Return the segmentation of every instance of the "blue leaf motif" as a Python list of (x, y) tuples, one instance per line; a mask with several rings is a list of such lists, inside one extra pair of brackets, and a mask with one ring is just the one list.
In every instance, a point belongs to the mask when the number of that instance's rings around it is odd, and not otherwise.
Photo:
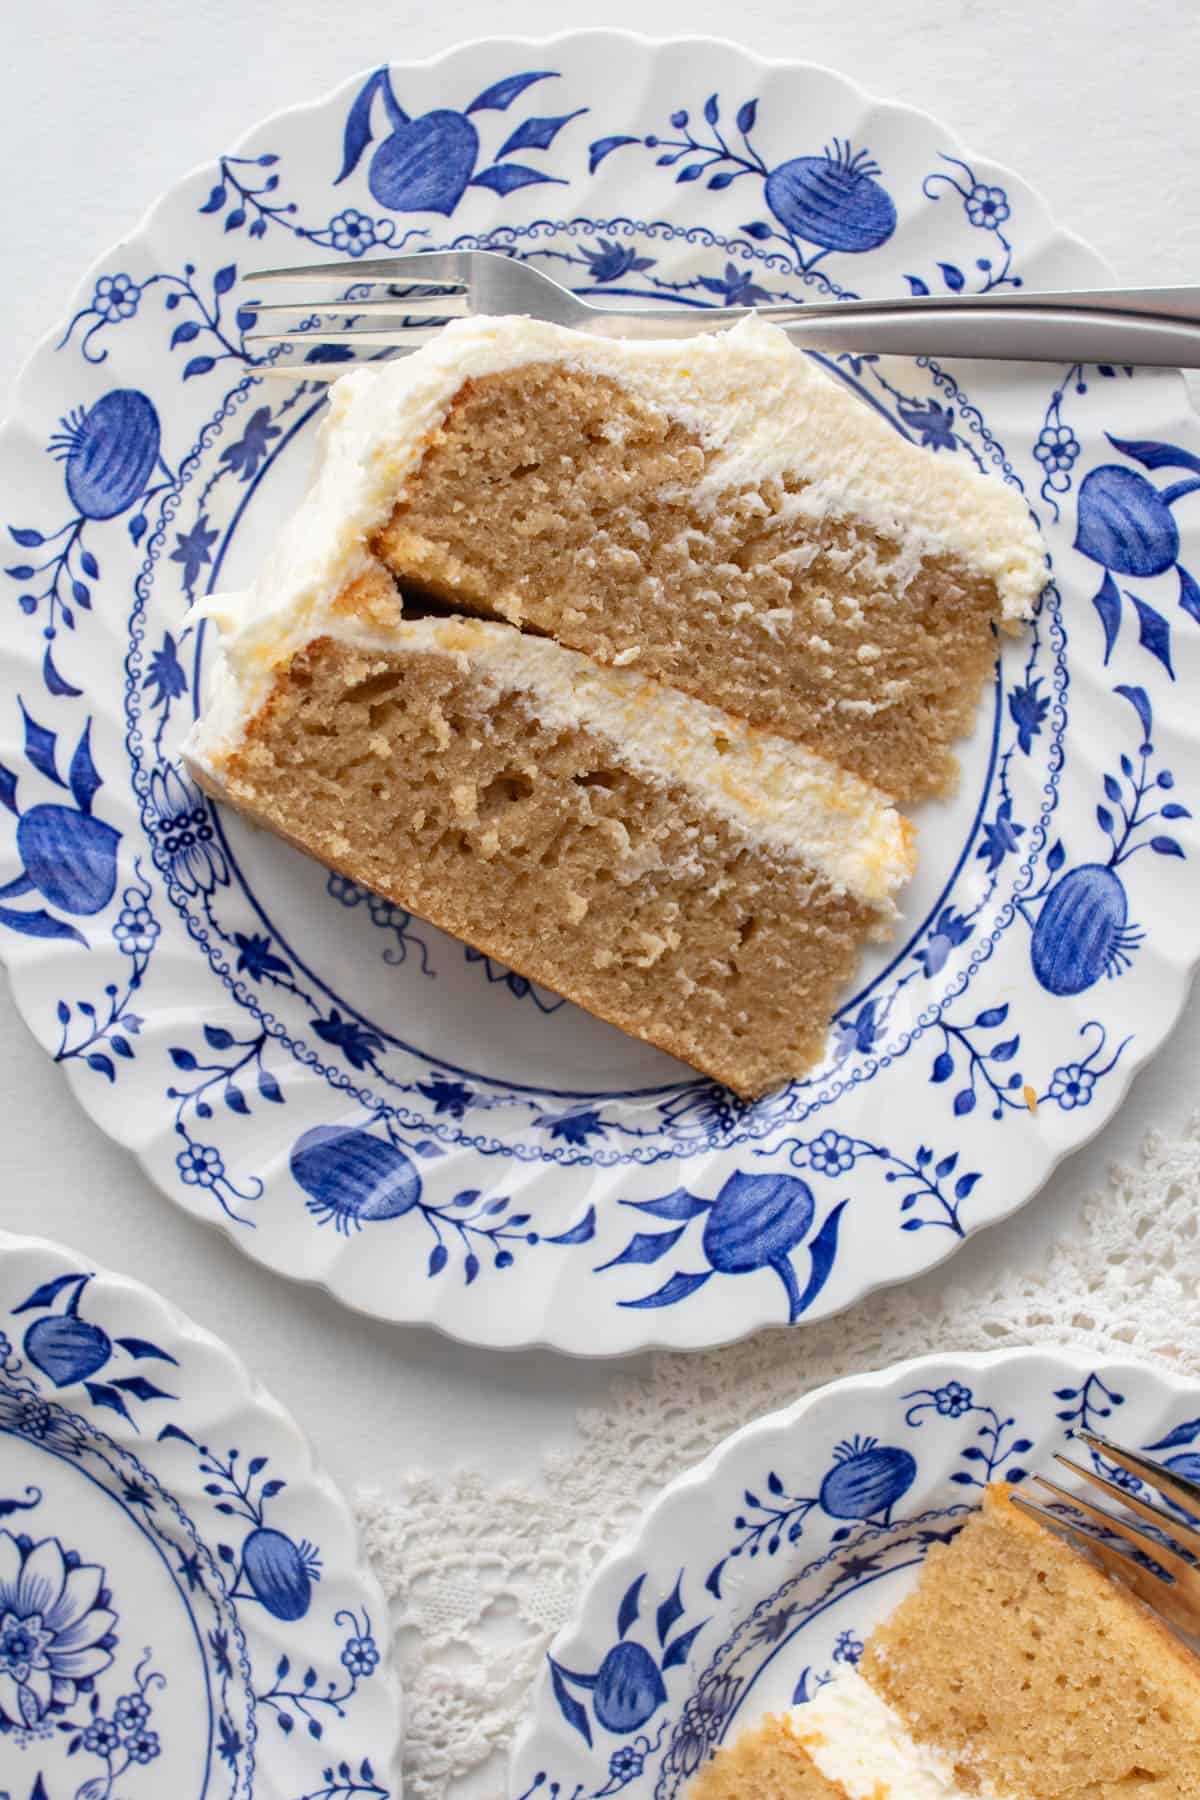
[(221, 210), (225, 204), (227, 196), (226, 188), (222, 184), (217, 184), (211, 189), (208, 199), (198, 210), (203, 214), (211, 214)]
[(177, 324), (170, 337), (169, 347), (173, 349), (182, 344), (193, 341), (199, 334), (200, 327), (197, 322), (190, 320)]
[(183, 372), (183, 379), (188, 379), (206, 374), (215, 366), (215, 359), (210, 356), (198, 356), (190, 360), (185, 366)]
[(695, 1274), (681, 1271), (672, 1276), (663, 1287), (641, 1299), (618, 1302), (621, 1307), (633, 1310), (662, 1308), (676, 1304), (687, 1298), (710, 1279), (712, 1271), (708, 1270)]
[(955, 1185), (955, 1195), (958, 1200), (963, 1200), (967, 1198), (981, 1178), (981, 1174), (977, 1172), (968, 1172), (959, 1178)]
[(594, 174), (602, 162), (615, 150), (630, 144), (640, 142), (638, 138), (626, 135), (614, 135), (594, 141), (589, 147), (589, 174)]
[(1150, 846), (1153, 851), (1162, 855), (1184, 858), (1185, 854), (1183, 850), (1176, 840), (1167, 836), (1156, 836), (1150, 840)]
[(953, 1059), (949, 1051), (943, 1050), (935, 1059), (930, 1077), (931, 1083), (941, 1083), (948, 1079), (953, 1072), (954, 1066)]
[(591, 1747), (592, 1741), (591, 1726), (586, 1709), (568, 1690), (562, 1671), (552, 1658), (548, 1658), (554, 1697), (565, 1720), (582, 1735), (586, 1743)]
[(503, 197), (523, 187), (541, 183), (567, 185), (564, 179), (543, 173), (522, 164), (506, 163), (487, 168), (472, 178), (469, 185), (487, 188)]
[(654, 1200), (641, 1202), (622, 1201), (621, 1204), (656, 1217), (671, 1220), (689, 1220), (710, 1209), (711, 1203), (697, 1198), (682, 1187)]
[(59, 787), (67, 786), (58, 774), (56, 764), (56, 733), (37, 724), (25, 708), (23, 701), (19, 701), (24, 723), (24, 743), (25, 755), (34, 768)]
[(747, 135), (753, 130), (757, 115), (757, 99), (752, 99), (742, 105), (736, 116), (736, 123), (738, 131), (743, 135)]
[(597, 1266), (597, 1272), (627, 1264), (649, 1264), (659, 1260), (679, 1241), (687, 1227), (682, 1225), (673, 1230), (657, 1233), (636, 1233), (624, 1250), (604, 1264)]
[(594, 1206), (589, 1206), (587, 1212), (577, 1225), (562, 1234), (546, 1238), (546, 1242), (553, 1245), (570, 1246), (588, 1242), (595, 1236), (596, 1215)]
[(1184, 1422), (1174, 1428), (1164, 1437), (1145, 1447), (1152, 1453), (1191, 1445), (1200, 1433), (1200, 1418)]
[(218, 270), (213, 279), (213, 293), (219, 297), (230, 291), (236, 280), (236, 264), (228, 264)]
[(820, 1230), (809, 1247), (811, 1271), (809, 1280), (804, 1291), (790, 1305), (789, 1322), (795, 1322), (812, 1304), (824, 1287), (835, 1263), (841, 1217), (849, 1201), (844, 1200), (837, 1203), (828, 1214)]
[(904, 278), (909, 287), (911, 294), (915, 296), (929, 296), (930, 290), (926, 282), (918, 277), (906, 274)]
[(953, 1108), (954, 1116), (963, 1116), (971, 1112), (976, 1104), (976, 1095), (971, 1089), (963, 1089), (954, 1097)]
[(43, 658), (42, 671), (43, 681), (49, 693), (55, 697), (79, 697), (83, 690), (75, 687), (60, 674), (53, 660), (51, 646), (48, 644)]
[(1005, 1003), (995, 1007), (987, 1009), (976, 1016), (974, 1023), (976, 1027), (984, 1029), (992, 1029), (1004, 1023), (1007, 1018), (1009, 1010), (1009, 1004)]
[(961, 270), (955, 265), (945, 262), (939, 262), (938, 266), (947, 288), (954, 292), (961, 292), (965, 285), (965, 278)]
[(1019, 1048), (1020, 1038), (1016, 1036), (995, 1046), (989, 1054), (990, 1060), (1003, 1062), (1011, 1060)]
[(1106, 798), (1115, 805), (1119, 805), (1122, 797), (1122, 791), (1115, 778), (1106, 773), (1103, 784)]
[(520, 74), (504, 79), (487, 88), (466, 107), (465, 112), (469, 114), (482, 110), (506, 110), (517, 97), (531, 85), (548, 78), (557, 78), (557, 71), (535, 71)]
[(1180, 584), (1180, 605), (1193, 619), (1200, 623), (1200, 585), (1180, 563), (1177, 567)]
[(154, 1358), (169, 1362), (177, 1366), (177, 1359), (152, 1342), (138, 1337), (120, 1337), (115, 1340), (119, 1346), (136, 1359)]
[(661, 1664), (663, 1671), (685, 1664), (695, 1638), (708, 1622), (705, 1619), (675, 1640), (666, 1651)]
[(13, 1315), (17, 1316), (27, 1311), (52, 1306), (59, 1293), (78, 1282), (80, 1278), (77, 1274), (67, 1274), (51, 1280), (41, 1285), (21, 1303), (12, 1309)]
[(618, 1612), (617, 1623), (618, 1636), (623, 1639), (630, 1629), (637, 1621), (640, 1615), (640, 1595), (645, 1579), (644, 1572), (632, 1582), (622, 1598)]
[(670, 1596), (660, 1604), (656, 1612), (656, 1627), (659, 1645), (664, 1647), (672, 1628), (685, 1611), (681, 1596), (682, 1571), (681, 1570)]
[(740, 228), (745, 234), (754, 240), (760, 242), (766, 241), (772, 236), (771, 227), (764, 222), (757, 221), (745, 224)]
[(134, 1423), (122, 1396), (115, 1387), (105, 1383), (86, 1381), (84, 1386), (93, 1404), (113, 1410), (129, 1422)]
[(1200, 474), (1200, 458), (1194, 454), (1165, 443), (1147, 440), (1122, 440), (1106, 432), (1109, 442), (1115, 449), (1151, 470), (1163, 468), (1185, 468)]
[(81, 813), (89, 816), (95, 794), (102, 784), (91, 754), (90, 743), (91, 719), (85, 725), (73, 757), (69, 773), (70, 790)]
[(1122, 610), (1120, 593), (1110, 573), (1106, 571), (1101, 587), (1093, 599), (1093, 604), (1101, 620), (1105, 638), (1104, 663), (1108, 663), (1118, 635)]
[(87, 947), (87, 940), (78, 930), (43, 910), (26, 913), (0, 906), (0, 924), (27, 936), (50, 939), (71, 939)]
[(1170, 652), (1170, 630), (1168, 622), (1158, 611), (1131, 594), (1126, 594), (1136, 609), (1139, 622), (1139, 641), (1163, 666), (1173, 681), (1175, 677)]
[(704, 117), (708, 124), (715, 126), (719, 121), (719, 112), (718, 97), (715, 92), (706, 100), (703, 111)]
[(10, 525), (8, 529), (12, 538), (20, 547), (31, 548), (41, 546), (45, 541), (43, 534), (33, 528), (18, 528)]
[(382, 89), (386, 99), (390, 100), (389, 111), (395, 124), (408, 124), (408, 117), (398, 105), (392, 93), (387, 68), (379, 68), (371, 75), (358, 94), (348, 115), (343, 137), (343, 163), (334, 185), (344, 181), (354, 170), (372, 136), (370, 120), (371, 109), (376, 93)]
[(537, 117), (526, 120), (516, 128), (497, 153), (497, 161), (516, 150), (549, 148), (558, 132), (567, 124), (589, 109), (580, 108), (568, 114), (556, 117)]
[(102, 1075), (111, 1082), (115, 1082), (115, 1067), (110, 1058), (102, 1053), (94, 1052), (87, 1056), (85, 1060), (88, 1067), (97, 1073)]
[(1139, 685), (1120, 684), (1114, 688), (1114, 692), (1127, 700), (1134, 708), (1141, 722), (1145, 739), (1149, 740), (1152, 729), (1152, 711), (1150, 701), (1145, 689)]

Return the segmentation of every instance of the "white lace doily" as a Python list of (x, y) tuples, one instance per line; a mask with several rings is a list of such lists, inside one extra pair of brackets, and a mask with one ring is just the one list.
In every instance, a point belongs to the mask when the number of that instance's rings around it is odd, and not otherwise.
[(942, 1347), (972, 1350), (1047, 1341), (1200, 1368), (1200, 1125), (1198, 1117), (1178, 1140), (1150, 1134), (1140, 1169), (1114, 1169), (1107, 1188), (1092, 1197), (1071, 1234), (1036, 1271), (946, 1288), (934, 1304), (897, 1288), (803, 1333), (804, 1358), (797, 1360), (795, 1333), (780, 1333), (705, 1354), (657, 1356), (647, 1375), (615, 1380), (604, 1404), (580, 1414), (577, 1448), (547, 1460), (537, 1484), (494, 1487), (472, 1472), (437, 1482), (417, 1476), (393, 1494), (361, 1493), (356, 1505), (376, 1568), (393, 1603), (407, 1703), (406, 1800), (500, 1799), (509, 1744), (527, 1705), (528, 1690), (552, 1636), (574, 1613), (582, 1587), (603, 1553), (633, 1525), (649, 1496), (740, 1425), (832, 1379)]

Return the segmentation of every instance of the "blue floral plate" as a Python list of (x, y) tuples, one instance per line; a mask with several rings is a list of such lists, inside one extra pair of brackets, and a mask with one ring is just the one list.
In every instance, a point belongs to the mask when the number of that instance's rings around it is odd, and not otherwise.
[[(1035, 626), (1005, 647), (953, 800), (919, 815), (920, 867), (895, 944), (871, 957), (835, 1021), (820, 1070), (751, 1105), (209, 806), (176, 764), (213, 646), (187, 610), (205, 592), (245, 583), (303, 483), (325, 389), (261, 381), (238, 296), (244, 268), (406, 245), (498, 246), (610, 302), (701, 309), (730, 300), (1083, 284), (1105, 272), (1017, 179), (971, 156), (926, 116), (876, 102), (824, 69), (767, 65), (728, 45), (596, 34), (475, 44), (427, 65), (375, 70), (317, 103), (273, 118), (175, 187), (132, 238), (101, 261), (28, 369), (0, 448), (8, 621), (0, 670), (0, 935), (18, 1005), (85, 1105), (175, 1199), (279, 1271), (324, 1283), (353, 1306), (497, 1347), (540, 1341), (584, 1355), (711, 1343), (840, 1309), (881, 1283), (912, 1277), (1030, 1197), (1061, 1157), (1103, 1124), (1180, 1009), (1200, 940), (1189, 875), (1200, 758), (1190, 689), (1200, 665), (1200, 442), (1178, 376), (1108, 367), (976, 366), (841, 357), (824, 366), (931, 456), (963, 460), (1023, 493), (1043, 524), (1055, 574)], [(304, 363), (334, 354), (300, 339), (282, 353)]]
[(74, 1253), (49, 1243), (0, 1234), (0, 1785), (18, 1800), (161, 1800), (399, 1800), (400, 1694), (389, 1664), (387, 1605), (360, 1555), (353, 1518), (289, 1418), (223, 1346), (137, 1283), (83, 1264)]
[[(535, 1690), (531, 1719), (513, 1751), (510, 1800), (596, 1800), (622, 1792), (630, 1800), (677, 1800), (708, 1755), (769, 1713), (809, 1700), (840, 1664), (857, 1662), (868, 1634), (914, 1583), (928, 1548), (953, 1536), (992, 1479), (1021, 1483), (1083, 1428), (1110, 1433), (1123, 1444), (1143, 1447), (1184, 1475), (1200, 1475), (1200, 1425), (1195, 1388), (1142, 1365), (1094, 1365), (1063, 1350), (1020, 1350), (924, 1358), (833, 1384), (733, 1435), (698, 1468), (669, 1485), (645, 1516), (635, 1536), (611, 1555), (588, 1585), (578, 1621), (557, 1636)], [(1127, 1489), (1142, 1485), (1097, 1455), (1096, 1467)]]

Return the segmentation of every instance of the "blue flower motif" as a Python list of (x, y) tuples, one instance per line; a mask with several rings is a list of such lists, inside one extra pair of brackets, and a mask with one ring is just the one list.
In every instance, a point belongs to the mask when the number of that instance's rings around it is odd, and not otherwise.
[(972, 1391), (966, 1386), (954, 1379), (934, 1391), (933, 1397), (937, 1412), (943, 1416), (958, 1418), (970, 1409), (972, 1402)]
[(814, 1171), (830, 1176), (844, 1174), (852, 1168), (855, 1160), (854, 1148), (850, 1138), (831, 1129), (826, 1129), (811, 1143), (808, 1150), (809, 1161)]
[(1096, 1079), (1095, 1072), (1075, 1062), (1055, 1069), (1050, 1083), (1049, 1095), (1063, 1110), (1070, 1111), (1090, 1104)]
[(209, 516), (202, 511), (190, 533), (176, 533), (177, 547), (171, 554), (170, 560), (181, 564), (184, 570), (183, 581), (185, 589), (190, 596), (203, 567), (211, 563), (211, 551), (220, 534), (217, 529), (209, 530)]
[(435, 1114), (448, 1113), (452, 1119), (462, 1119), (473, 1098), (472, 1090), (463, 1083), (435, 1077), (428, 1082), (417, 1084), (418, 1090), (433, 1103)]
[(918, 433), (922, 445), (933, 450), (944, 449), (955, 450), (957, 441), (954, 429), (955, 411), (941, 405), (933, 398), (923, 403), (899, 402), (896, 411), (907, 426)]
[(988, 872), (993, 873), (999, 868), (1005, 857), (1018, 849), (1017, 839), (1024, 834), (1026, 827), (1012, 820), (1012, 799), (1005, 799), (999, 806), (995, 819), (983, 827), (981, 841), (976, 853), (978, 857), (986, 861)]
[(384, 1039), (361, 1023), (352, 1019), (343, 1019), (337, 1008), (332, 1008), (328, 1019), (315, 1018), (310, 1022), (322, 1041), (342, 1050), (353, 1067), (361, 1072), (369, 1067), (376, 1067), (375, 1058), (385, 1048)]
[(799, 1607), (791, 1603), (765, 1615), (757, 1624), (754, 1634), (755, 1641), (770, 1644), (778, 1644), (787, 1636)]
[(108, 322), (113, 323), (131, 317), (136, 313), (141, 290), (128, 274), (119, 273), (111, 276), (105, 275), (98, 279), (92, 301), (92, 308)]
[(162, 764), (150, 775), (148, 797), (151, 826), (167, 859), (169, 877), (188, 894), (211, 894), (217, 886), (227, 885), (229, 876), (224, 854), (216, 840), (211, 817), (200, 791), (172, 765)]
[(368, 216), (353, 208), (348, 208), (330, 220), (329, 231), (333, 247), (338, 251), (356, 258), (360, 256), (377, 242), (377, 234), (374, 224)]
[(103, 1717), (96, 1717), (85, 1729), (82, 1736), (82, 1743), (85, 1750), (99, 1757), (108, 1758), (116, 1749), (120, 1741), (117, 1728), (111, 1720)]
[(243, 482), (251, 481), (269, 452), (271, 440), (281, 436), (281, 428), (271, 424), (271, 408), (264, 406), (256, 410), (249, 419), (242, 437), (222, 451), (220, 461), (238, 474)]
[(225, 1177), (225, 1169), (221, 1155), (215, 1147), (189, 1143), (177, 1155), (176, 1161), (181, 1178), (185, 1184), (212, 1188)]
[(117, 1729), (123, 1734), (132, 1733), (146, 1724), (150, 1717), (151, 1708), (141, 1693), (125, 1694), (119, 1698), (114, 1709), (114, 1717)]
[(995, 231), (1009, 218), (1011, 210), (1007, 200), (1006, 192), (1003, 188), (976, 182), (965, 198), (965, 209), (972, 225)]
[(591, 1135), (603, 1135), (608, 1128), (595, 1109), (573, 1111), (557, 1115), (545, 1114), (537, 1115), (535, 1122), (542, 1127), (548, 1129), (552, 1140), (561, 1140), (572, 1145), (585, 1145)]
[(608, 1772), (610, 1779), (626, 1784), (641, 1774), (644, 1767), (644, 1755), (633, 1747), (626, 1745), (615, 1750), (610, 1756)]
[(122, 953), (132, 957), (150, 954), (162, 929), (145, 903), (123, 906), (113, 927), (113, 937)]
[(655, 259), (638, 256), (634, 248), (601, 238), (596, 249), (582, 248), (581, 254), (587, 264), (590, 277), (598, 284), (610, 284), (630, 273), (640, 273), (652, 267)]
[(840, 1020), (835, 1028), (834, 1035), (835, 1052), (840, 1058), (855, 1052), (866, 1054), (873, 1048), (877, 1035), (875, 1001), (867, 1001), (855, 1020)]
[(1029, 755), (1033, 738), (1039, 735), (1049, 710), (1050, 696), (1041, 696), (1038, 691), (1044, 678), (1038, 676), (1028, 683), (1014, 687), (1008, 701), (1010, 714), (1018, 730), (1018, 743), (1023, 753)]
[(1070, 469), (1080, 455), (1080, 444), (1069, 425), (1043, 425), (1032, 451), (1035, 457), (1043, 466), (1047, 474)]
[(219, 1723), (218, 1752), (222, 1760), (226, 1762), (230, 1768), (234, 1768), (243, 1748), (242, 1739), (230, 1720), (223, 1715)]
[(380, 1653), (371, 1635), (350, 1636), (343, 1648), (340, 1660), (349, 1673), (357, 1679), (366, 1679), (372, 1675), (380, 1659)]
[(747, 306), (771, 300), (769, 292), (754, 282), (752, 268), (739, 268), (732, 262), (726, 262), (722, 278), (700, 277), (700, 285), (710, 292), (720, 296), (722, 304), (730, 306)]
[(261, 934), (244, 934), (236, 931), (234, 935), (239, 952), (236, 968), (237, 972), (249, 974), (252, 979), (258, 980), (269, 974), (290, 975), (290, 969), (288, 963), (271, 951), (269, 935)]
[(942, 970), (952, 949), (966, 941), (972, 934), (975, 927), (951, 907), (945, 907), (936, 921), (933, 932), (924, 948), (916, 953), (916, 960), (921, 963), (926, 977), (930, 978)]
[(181, 697), (187, 690), (187, 678), (178, 657), (176, 643), (170, 631), (164, 633), (162, 646), (151, 655), (147, 672), (143, 680), (143, 688), (151, 693), (151, 706), (159, 707)]
[(104, 1605), (104, 1571), (100, 1566), (68, 1561), (57, 1539), (49, 1537), (36, 1544), (0, 1530), (0, 1717), (31, 1730), (44, 1718), (52, 1705), (69, 1706), (76, 1700), (78, 1683), (91, 1679), (111, 1665), (110, 1632), (118, 1621)]
[(160, 1753), (160, 1741), (157, 1732), (143, 1728), (133, 1733), (124, 1740), (124, 1745), (131, 1762), (144, 1765), (154, 1760)]
[(838, 1636), (833, 1653), (833, 1662), (854, 1666), (861, 1660), (865, 1646), (852, 1630), (845, 1630)]

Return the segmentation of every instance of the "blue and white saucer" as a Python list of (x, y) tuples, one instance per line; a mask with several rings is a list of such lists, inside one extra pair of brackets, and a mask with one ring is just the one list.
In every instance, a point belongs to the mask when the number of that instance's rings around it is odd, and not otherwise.
[(221, 1344), (132, 1280), (95, 1269), (58, 1245), (0, 1234), (0, 1792), (24, 1800), (399, 1800), (400, 1697), (390, 1659), (387, 1605), (362, 1556), (353, 1519), (290, 1419)]
[[(577, 1621), (557, 1636), (535, 1690), (531, 1718), (513, 1753), (509, 1800), (605, 1800), (680, 1800), (691, 1777), (713, 1751), (765, 1716), (809, 1699), (842, 1664), (858, 1662), (868, 1634), (914, 1583), (927, 1549), (953, 1535), (992, 1479), (1020, 1483), (1084, 1428), (1149, 1451), (1185, 1476), (1200, 1475), (1200, 1428), (1195, 1387), (1137, 1364), (1093, 1365), (1072, 1353), (1024, 1350), (924, 1358), (831, 1385), (733, 1435), (698, 1468), (670, 1485), (588, 1585)], [(1135, 1490), (1139, 1483), (1097, 1457), (1103, 1472)]]
[(1032, 1195), (1060, 1159), (1102, 1126), (1179, 1012), (1200, 943), (1193, 877), (1200, 749), (1200, 437), (1175, 374), (1113, 368), (825, 359), (826, 368), (930, 455), (973, 464), (1024, 493), (1043, 526), (1055, 573), (1035, 627), (1004, 646), (955, 801), (920, 812), (920, 867), (895, 944), (872, 955), (835, 1021), (820, 1070), (751, 1105), (210, 806), (176, 764), (213, 645), (186, 614), (200, 595), (245, 584), (302, 485), (325, 389), (263, 381), (239, 298), (247, 269), (401, 247), (488, 244), (615, 304), (685, 307), (851, 293), (989, 291), (1103, 281), (1104, 270), (1017, 178), (973, 156), (922, 113), (878, 102), (827, 70), (766, 63), (726, 44), (592, 34), (476, 43), (428, 64), (380, 68), (264, 124), (175, 186), (136, 232), (96, 266), (27, 370), (0, 447), (7, 557), (0, 569), (0, 939), (17, 1004), (90, 1113), (138, 1156), (165, 1193), (280, 1272), (323, 1283), (351, 1306), (496, 1347), (540, 1342), (587, 1355), (718, 1344), (766, 1326), (818, 1318), (928, 1268)]

